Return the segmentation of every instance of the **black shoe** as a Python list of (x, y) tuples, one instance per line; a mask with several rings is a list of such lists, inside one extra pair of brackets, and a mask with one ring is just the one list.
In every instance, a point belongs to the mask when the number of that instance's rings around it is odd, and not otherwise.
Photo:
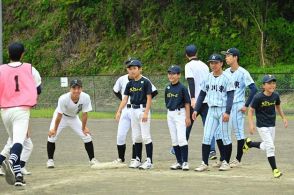
[(26, 183), (22, 175), (17, 175), (19, 176), (16, 176), (15, 180), (16, 180), (14, 185), (17, 186), (26, 186)]

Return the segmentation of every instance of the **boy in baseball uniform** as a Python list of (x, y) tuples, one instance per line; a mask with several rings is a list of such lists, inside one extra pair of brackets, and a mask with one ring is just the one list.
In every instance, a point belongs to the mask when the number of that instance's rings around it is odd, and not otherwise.
[(278, 178), (283, 175), (278, 169), (276, 165), (275, 154), (275, 149), (274, 142), (275, 136), (276, 110), (283, 120), (285, 128), (289, 127), (288, 126), (288, 122), (283, 111), (281, 107), (281, 102), (279, 94), (275, 92), (276, 86), (276, 78), (272, 75), (265, 75), (263, 78), (263, 92), (259, 93), (254, 96), (253, 100), (250, 105), (249, 112), (248, 110), (249, 129), (251, 136), (255, 131), (255, 127), (253, 117), (255, 111), (256, 118), (256, 127), (259, 134), (263, 142), (254, 142), (249, 138), (245, 139), (244, 151), (246, 151), (250, 148), (254, 147), (265, 151), (270, 165), (272, 169), (272, 171), (274, 178)]
[(168, 70), (168, 77), (170, 84), (166, 87), (165, 92), (165, 102), (167, 110), (167, 120), (170, 133), (171, 137), (172, 144), (174, 149), (177, 162), (169, 167), (173, 170), (181, 169), (185, 171), (189, 170), (188, 159), (188, 144), (186, 136), (186, 127), (191, 124), (190, 115), (190, 97), (187, 88), (179, 82), (181, 70), (179, 66), (173, 64)]
[[(94, 156), (94, 149), (91, 134), (90, 136), (90, 131), (87, 126), (88, 112), (92, 111), (90, 96), (86, 93), (82, 91), (82, 81), (78, 79), (75, 79), (70, 82), (70, 91), (60, 96), (58, 101), (58, 105), (53, 115), (48, 135), (47, 150), (48, 157), (47, 166), (49, 168), (54, 168), (55, 165), (54, 162), (55, 142), (57, 141), (59, 135), (65, 127), (69, 127), (81, 138), (84, 143), (90, 162), (90, 166), (96, 165), (98, 162)], [(82, 122), (78, 115), (82, 111)]]
[[(142, 63), (138, 60), (132, 60), (128, 65), (128, 67), (133, 79), (127, 85), (124, 94), (125, 96), (122, 100), (116, 114), (116, 120), (119, 121), (121, 116), (122, 111), (125, 107), (130, 97), (131, 111), (131, 125), (133, 142), (135, 143), (135, 147), (136, 161), (132, 164), (131, 168), (147, 169), (151, 169), (153, 166), (152, 156), (153, 152), (153, 145), (150, 132), (150, 122), (151, 116), (150, 111), (152, 100), (152, 87), (150, 81), (145, 78), (141, 75), (142, 67)], [(145, 143), (147, 159), (142, 165), (140, 157), (140, 143)]]

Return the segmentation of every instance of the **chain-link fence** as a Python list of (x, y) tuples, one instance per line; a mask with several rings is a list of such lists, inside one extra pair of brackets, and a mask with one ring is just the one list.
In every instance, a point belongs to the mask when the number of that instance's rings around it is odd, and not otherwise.
[[(90, 95), (92, 102), (93, 110), (97, 112), (114, 112), (117, 108), (119, 104), (119, 100), (114, 96), (112, 89), (115, 82), (119, 76), (81, 76), (79, 77), (69, 77), (68, 79), (69, 83), (72, 78), (78, 78), (83, 81), (83, 85), (84, 91)], [(53, 108), (57, 106), (57, 101), (59, 96), (69, 91), (69, 87), (61, 87), (61, 77), (46, 77), (42, 79), (42, 94), (40, 95), (37, 108)], [(285, 112), (288, 113), (294, 114), (294, 74), (275, 74), (277, 81), (277, 91), (280, 93), (282, 101), (282, 106)], [(166, 75), (146, 75), (152, 82), (157, 88), (159, 93), (153, 100), (152, 108), (153, 112), (165, 112), (164, 95), (164, 91), (165, 87), (169, 82)], [(262, 87), (261, 81), (264, 74), (251, 74), (258, 88)], [(182, 75), (181, 81), (187, 86), (187, 83)]]

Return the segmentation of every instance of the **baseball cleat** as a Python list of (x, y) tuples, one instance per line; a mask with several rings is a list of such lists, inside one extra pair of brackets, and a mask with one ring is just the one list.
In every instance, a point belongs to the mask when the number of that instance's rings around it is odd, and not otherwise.
[(153, 168), (153, 164), (151, 163), (151, 159), (149, 158), (147, 158), (145, 162), (141, 165), (139, 167), (140, 170), (145, 170), (152, 169)]
[(141, 164), (140, 160), (138, 158), (136, 159), (132, 159), (130, 164), (129, 167), (130, 168), (138, 168)]
[(184, 171), (188, 171), (189, 169), (189, 164), (187, 162), (183, 162), (182, 167), (183, 172)]
[(221, 161), (215, 161), (212, 166), (212, 167), (216, 168), (220, 168), (220, 167), (222, 163)]
[(209, 155), (209, 159), (212, 160), (216, 160), (217, 159), (216, 152), (214, 151), (210, 151)]
[(0, 176), (5, 176), (5, 174), (3, 170), (2, 171), (2, 166), (0, 166)]
[(97, 159), (94, 158), (93, 157), (89, 163), (91, 167), (96, 165), (100, 163), (99, 162)]
[(54, 168), (55, 167), (54, 162), (54, 160), (52, 159), (48, 159), (47, 164), (47, 168)]
[(21, 173), (24, 175), (31, 175), (31, 172), (27, 171), (25, 167), (21, 168)]
[(15, 179), (15, 184), (13, 185), (18, 186), (26, 186), (26, 183), (22, 175), (20, 174), (18, 174)]
[(219, 169), (219, 171), (227, 171), (231, 169), (230, 165), (224, 160), (221, 165)]
[(251, 142), (251, 139), (249, 138), (245, 138), (245, 141), (243, 147), (243, 151), (244, 153), (248, 152), (248, 151), (250, 147), (249, 146)]
[(5, 172), (5, 176), (6, 182), (10, 185), (14, 185), (15, 183), (15, 175), (14, 173), (12, 164), (7, 160), (5, 160), (2, 164), (4, 172)]
[(243, 164), (236, 159), (235, 159), (229, 163), (230, 167), (232, 168), (237, 167), (241, 167), (242, 165)]
[(121, 161), (123, 160), (119, 158), (111, 162), (114, 164), (123, 164), (125, 163)]
[(170, 167), (171, 170), (175, 170), (182, 169), (182, 167), (180, 163), (177, 162), (172, 165)]
[(273, 174), (274, 178), (278, 178), (282, 176), (283, 175), (278, 169), (274, 169), (273, 172)]
[(202, 160), (202, 162), (199, 167), (195, 168), (195, 171), (200, 172), (209, 171), (209, 169), (208, 165), (206, 165)]

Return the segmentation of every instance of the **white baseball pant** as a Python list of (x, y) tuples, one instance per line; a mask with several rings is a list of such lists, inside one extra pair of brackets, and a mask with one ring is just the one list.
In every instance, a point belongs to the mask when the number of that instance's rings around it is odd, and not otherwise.
[(132, 137), (133, 143), (141, 143), (148, 144), (152, 142), (150, 131), (150, 125), (151, 117), (150, 110), (148, 114), (148, 119), (146, 122), (142, 122), (142, 118), (145, 110), (146, 109), (141, 106), (141, 107), (137, 109), (131, 108), (131, 121), (132, 133)]
[(118, 124), (117, 135), (117, 145), (123, 145), (127, 142), (126, 141), (127, 134), (131, 126), (131, 110), (132, 109), (125, 107), (122, 111), (120, 119)]
[(275, 156), (275, 148), (274, 144), (275, 134), (275, 127), (260, 127), (262, 128), (257, 128), (257, 132), (258, 131), (260, 136), (262, 140), (261, 144), (260, 145), (260, 149), (266, 151), (267, 157), (270, 157)]
[(233, 130), (237, 140), (240, 140), (245, 138), (244, 131), (244, 125), (245, 113), (242, 112), (241, 109), (244, 105), (244, 102), (235, 102), (237, 103), (233, 103), (230, 115), (229, 123), (229, 127), (232, 131)]
[(186, 125), (185, 121), (186, 117), (186, 113), (185, 108), (181, 108), (180, 110), (170, 111), (168, 109), (167, 116), (167, 121), (171, 138), (172, 144), (172, 146), (178, 146), (176, 145), (183, 146), (188, 144), (186, 137)]

